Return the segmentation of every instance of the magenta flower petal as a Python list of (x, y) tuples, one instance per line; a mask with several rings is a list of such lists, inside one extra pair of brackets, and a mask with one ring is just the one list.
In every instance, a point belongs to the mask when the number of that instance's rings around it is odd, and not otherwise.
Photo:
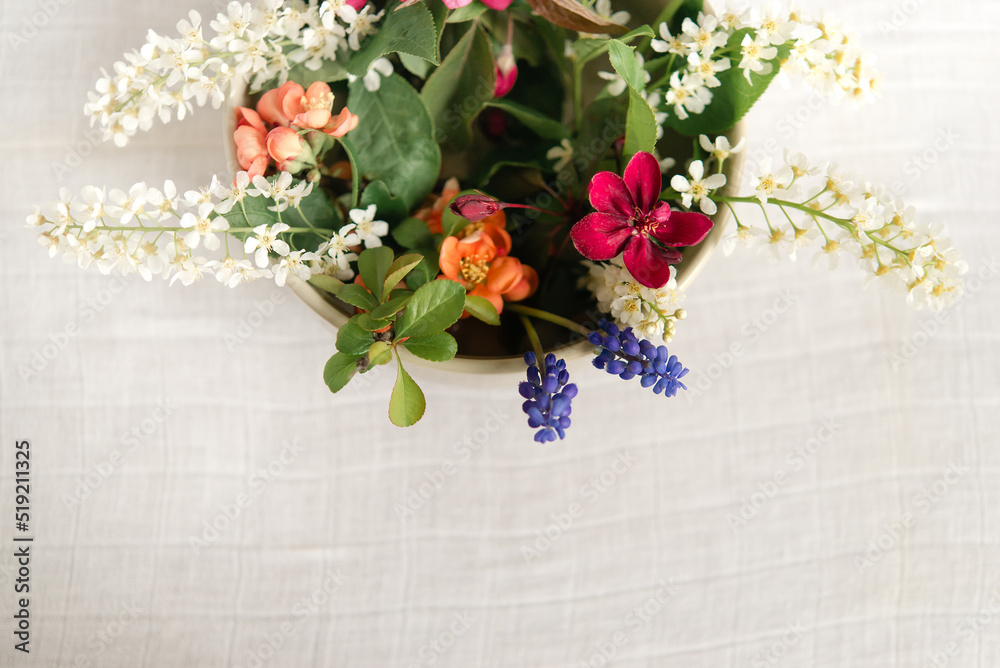
[(671, 249), (660, 249), (647, 239), (642, 237), (634, 237), (627, 245), (623, 258), (625, 266), (636, 281), (645, 286), (655, 289), (661, 288), (669, 281), (671, 273), (670, 266), (680, 261), (681, 257), (680, 253)]
[(638, 152), (632, 157), (627, 166), (624, 175), (624, 182), (629, 190), (633, 200), (641, 209), (645, 213), (651, 212), (660, 197), (662, 180), (658, 161), (649, 152)]
[(690, 213), (674, 211), (670, 213), (668, 220), (655, 226), (650, 229), (650, 234), (663, 244), (669, 246), (692, 246), (701, 242), (711, 230), (713, 226), (712, 220), (703, 214), (691, 212)]
[(471, 4), (472, 0), (443, 0), (445, 6), (451, 9), (456, 9)]
[(571, 231), (571, 237), (576, 248), (585, 257), (591, 260), (609, 260), (621, 253), (633, 233), (633, 228), (630, 222), (626, 219), (606, 213), (599, 212), (588, 215), (575, 224)]
[(506, 10), (510, 4), (511, 4), (512, 0), (483, 0), (484, 4), (493, 9), (501, 11)]
[(589, 185), (589, 197), (591, 205), (598, 211), (619, 216), (628, 219), (632, 218), (635, 214), (635, 206), (629, 190), (621, 177), (611, 172), (598, 172), (592, 179)]

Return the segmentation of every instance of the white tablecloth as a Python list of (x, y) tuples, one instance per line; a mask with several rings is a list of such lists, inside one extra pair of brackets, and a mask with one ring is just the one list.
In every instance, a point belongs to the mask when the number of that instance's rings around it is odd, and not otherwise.
[[(1000, 666), (1000, 340), (997, 204), (999, 5), (989, 0), (825, 3), (859, 30), (887, 77), (881, 101), (863, 110), (814, 104), (799, 86), (773, 92), (751, 113), (752, 148), (791, 146), (892, 184), (927, 218), (946, 222), (976, 276), (965, 303), (940, 318), (913, 312), (896, 296), (862, 288), (863, 276), (851, 266), (831, 274), (806, 262), (774, 264), (746, 252), (715, 257), (688, 295), (689, 316), (671, 347), (693, 371), (696, 390), (670, 401), (577, 363), (571, 369), (581, 387), (568, 440), (543, 447), (531, 441), (512, 377), (479, 379), (418, 370), (429, 403), (426, 418), (412, 430), (395, 429), (385, 418), (392, 373), (381, 373), (365, 388), (330, 396), (319, 375), (333, 348), (332, 330), (289, 293), (262, 282), (233, 291), (207, 281), (189, 288), (111, 278), (48, 259), (22, 221), (32, 206), (89, 183), (126, 187), (137, 179), (194, 187), (223, 171), (221, 113), (206, 110), (137, 138), (125, 151), (94, 142), (80, 109), (100, 69), (142, 42), (147, 26), (168, 33), (186, 9), (150, 0), (42, 0), (0, 4), (3, 135), (0, 391), (1, 666), (681, 666)], [(13, 461), (18, 438), (32, 443), (31, 656), (14, 651)], [(205, 15), (224, 3), (192, 0)]]

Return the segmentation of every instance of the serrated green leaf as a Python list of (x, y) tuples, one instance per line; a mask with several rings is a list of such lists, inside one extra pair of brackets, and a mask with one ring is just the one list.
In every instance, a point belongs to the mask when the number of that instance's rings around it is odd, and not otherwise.
[(383, 291), (383, 300), (390, 295), (400, 281), (403, 281), (408, 274), (422, 261), (423, 257), (417, 253), (411, 253), (398, 257), (389, 268), (384, 282)]
[(421, 92), (421, 96), (434, 122), (436, 138), (440, 144), (453, 144), (459, 147), (465, 147), (471, 138), (470, 125), (487, 103), (493, 99), (496, 77), (493, 56), (487, 37), (479, 25), (475, 24), (446, 56), (439, 67), (428, 78)]
[(397, 319), (395, 332), (396, 338), (424, 336), (442, 331), (456, 322), (464, 310), (466, 292), (464, 287), (456, 282), (448, 280), (434, 280), (417, 289), (401, 316)]
[(403, 247), (408, 249), (427, 248), (433, 247), (434, 243), (433, 237), (425, 221), (414, 217), (410, 217), (405, 219), (393, 228), (391, 233), (395, 241)]
[(437, 30), (433, 16), (424, 3), (415, 4), (386, 12), (385, 18), (378, 30), (361, 48), (352, 55), (347, 64), (347, 71), (355, 76), (362, 77), (367, 74), (373, 62), (379, 58), (394, 53), (406, 53), (437, 65)]
[(338, 352), (329, 359), (324, 368), (323, 377), (331, 392), (335, 393), (342, 389), (351, 379), (357, 371), (357, 357), (347, 355), (341, 352)]
[(415, 290), (429, 282), (435, 279), (439, 271), (439, 257), (436, 250), (424, 249), (418, 249), (415, 251), (423, 256), (423, 261), (417, 265), (411, 273), (406, 278), (407, 285), (411, 290)]
[(371, 205), (376, 205), (376, 219), (386, 221), (390, 227), (407, 217), (407, 208), (405, 203), (399, 198), (393, 195), (383, 181), (377, 179), (367, 186), (361, 196), (360, 207), (365, 209)]
[(609, 39), (608, 44), (609, 58), (613, 68), (621, 76), (628, 86), (638, 92), (642, 92), (645, 88), (646, 83), (645, 78), (646, 73), (642, 66), (639, 62), (633, 48), (615, 39)]
[(377, 301), (376, 305), (382, 301), (383, 287), (386, 275), (394, 259), (393, 253), (390, 248), (382, 246), (365, 250), (360, 255), (358, 261), (359, 272), (365, 285), (372, 293)]
[(551, 139), (558, 141), (568, 136), (568, 131), (565, 125), (559, 121), (548, 117), (529, 107), (509, 100), (495, 99), (487, 104), (487, 106), (499, 109), (511, 115), (542, 138)]
[(628, 160), (636, 153), (641, 151), (650, 152), (654, 150), (657, 138), (657, 126), (654, 113), (646, 100), (636, 91), (629, 87), (629, 108), (626, 120), (626, 129), (624, 151), (624, 159)]
[(369, 349), (368, 354), (369, 360), (372, 366), (378, 366), (386, 364), (393, 358), (393, 349), (391, 344), (377, 340)]
[(401, 427), (411, 426), (421, 419), (424, 413), (426, 406), (425, 398), (421, 390), (405, 370), (397, 355), (398, 372), (396, 382), (391, 395), (389, 407), (389, 416), (392, 423)]
[(441, 155), (430, 114), (420, 95), (400, 76), (395, 74), (383, 79), (378, 91), (367, 91), (361, 79), (351, 82), (348, 107), (361, 118), (358, 127), (342, 138), (342, 142), (351, 149), (357, 168), (355, 172), (369, 181), (382, 180), (391, 192), (400, 198), (408, 211), (422, 201), (435, 185), (440, 171)]
[[(691, 114), (687, 119), (681, 120), (674, 114), (670, 115), (667, 124), (681, 134), (694, 137), (701, 134), (714, 135), (723, 134), (735, 126), (752, 107), (769, 86), (780, 70), (780, 63), (787, 58), (792, 45), (787, 42), (777, 47), (777, 56), (767, 62), (771, 65), (771, 71), (768, 75), (751, 74), (752, 84), (747, 81), (743, 70), (736, 66), (717, 74), (721, 85), (712, 89), (713, 97), (711, 102), (701, 114)], [(743, 37), (752, 32), (747, 29), (734, 32), (728, 43), (728, 47), (733, 47), (738, 51)]]
[(358, 324), (359, 316), (354, 316), (338, 330), (336, 343), (338, 351), (347, 355), (357, 357), (366, 354), (368, 350), (374, 341), (374, 338), (371, 332), (364, 329)]
[(457, 9), (451, 12), (446, 19), (447, 23), (460, 23), (470, 21), (480, 17), (487, 9), (486, 4), (474, 3)]
[(499, 325), (500, 321), (499, 314), (495, 306), (488, 300), (482, 297), (474, 295), (466, 295), (465, 311), (477, 319), (492, 325)]
[(403, 309), (411, 297), (413, 293), (407, 290), (399, 290), (393, 297), (373, 310), (370, 315), (375, 320), (384, 320), (390, 318)]
[(392, 324), (392, 320), (390, 319), (377, 320), (371, 317), (370, 313), (365, 312), (354, 316), (359, 327), (369, 332), (376, 332), (385, 328)]
[(315, 274), (310, 277), (308, 282), (318, 288), (334, 295), (345, 285), (343, 282), (336, 278), (325, 274)]
[(425, 79), (434, 66), (426, 60), (403, 53), (398, 54), (401, 63), (405, 69), (416, 76), (421, 79)]
[(356, 150), (354, 144), (348, 141), (346, 137), (341, 137), (339, 141), (350, 163), (351, 167), (352, 190), (351, 195), (351, 208), (355, 207), (359, 201), (361, 176), (359, 165), (355, 152)]
[(362, 309), (370, 311), (378, 305), (378, 302), (372, 294), (363, 286), (351, 283), (353, 284), (346, 284), (335, 294), (339, 299), (347, 303)]
[[(591, 60), (599, 56), (608, 50), (610, 40), (606, 39), (583, 38), (575, 41), (572, 47), (577, 54), (576, 64), (579, 68)], [(644, 25), (616, 39), (621, 42), (628, 43), (642, 37), (653, 37), (656, 35), (649, 26)]]
[(458, 345), (454, 337), (446, 332), (440, 332), (435, 334), (410, 338), (401, 344), (413, 354), (429, 361), (442, 362), (453, 359), (457, 353)]

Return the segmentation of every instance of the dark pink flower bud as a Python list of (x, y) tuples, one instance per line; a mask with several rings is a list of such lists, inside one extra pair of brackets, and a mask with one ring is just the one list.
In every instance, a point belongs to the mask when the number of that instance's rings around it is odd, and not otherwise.
[(500, 55), (495, 62), (496, 83), (495, 88), (494, 95), (497, 99), (506, 96), (513, 88), (517, 80), (518, 70), (511, 45), (507, 43), (503, 48)]
[(481, 194), (471, 194), (457, 197), (450, 205), (452, 212), (472, 222), (476, 222), (482, 220), (504, 208), (503, 204), (497, 200), (488, 196)]

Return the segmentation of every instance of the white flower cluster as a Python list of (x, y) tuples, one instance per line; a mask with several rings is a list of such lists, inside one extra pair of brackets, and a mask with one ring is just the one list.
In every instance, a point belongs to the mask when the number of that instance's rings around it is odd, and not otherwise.
[(645, 287), (634, 280), (619, 257), (607, 263), (584, 262), (590, 273), (581, 279), (581, 287), (587, 289), (595, 296), (600, 310), (611, 315), (622, 327), (633, 327), (637, 336), (654, 342), (659, 339), (668, 343), (675, 334), (675, 321), (684, 319), (687, 313), (678, 306), (685, 296), (677, 287), (675, 267), (671, 267), (671, 278), (664, 287), (657, 289)]
[(907, 301), (919, 309), (926, 306), (936, 310), (952, 304), (960, 295), (968, 265), (947, 238), (942, 225), (917, 222), (914, 210), (881, 185), (873, 184), (843, 170), (834, 162), (821, 170), (811, 166), (804, 154), (785, 151), (784, 162), (776, 164), (769, 158), (763, 159), (751, 181), (755, 193), (749, 197), (724, 199), (770, 206), (775, 215), (765, 216), (766, 229), (744, 224), (737, 219), (737, 230), (723, 240), (723, 250), (728, 255), (738, 243), (764, 251), (774, 259), (787, 256), (794, 260), (799, 250), (818, 240), (822, 244), (814, 259), (814, 265), (824, 261), (834, 269), (843, 253), (852, 256), (869, 275), (868, 283), (877, 281), (907, 295)]
[[(232, 187), (223, 186), (216, 178), (209, 187), (179, 194), (173, 182), (167, 180), (162, 189), (150, 188), (144, 182), (133, 185), (128, 192), (85, 186), (77, 199), (65, 187), (60, 193), (60, 200), (33, 212), (27, 219), (28, 227), (41, 228), (39, 242), (48, 249), (51, 258), (62, 252), (65, 262), (75, 262), (82, 268), (94, 266), (106, 275), (115, 269), (125, 276), (136, 272), (149, 282), (156, 275), (187, 286), (209, 274), (230, 287), (261, 278), (272, 278), (282, 287), (290, 274), (304, 280), (317, 273), (331, 273), (345, 281), (355, 276), (349, 262), (356, 260), (359, 248), (380, 246), (389, 226), (384, 222), (375, 220), (376, 206), (349, 211), (351, 222), (329, 237), (329, 231), (312, 227), (294, 228), (282, 221), (281, 212), (297, 208), (311, 192), (314, 184), (301, 180), (293, 186), (292, 174), (285, 172), (270, 180), (258, 175), (251, 181), (246, 172), (239, 172)], [(234, 228), (223, 215), (245, 205), (245, 199), (260, 197), (273, 201), (267, 208), (275, 214), (275, 223)], [(292, 236), (307, 234), (325, 239), (314, 252), (291, 248)], [(195, 252), (201, 249), (214, 252), (223, 246), (225, 255), (220, 259), (209, 259)], [(240, 257), (234, 257), (229, 249), (231, 238), (235, 239)]]
[[(783, 71), (802, 75), (809, 85), (835, 101), (846, 97), (856, 102), (868, 101), (880, 87), (880, 75), (872, 69), (873, 57), (859, 47), (857, 36), (844, 30), (840, 23), (828, 16), (818, 20), (807, 17), (796, 7), (787, 8), (774, 1), (766, 10), (728, 9), (717, 16), (699, 13), (697, 20), (685, 19), (679, 35), (672, 35), (666, 23), (659, 25), (660, 39), (654, 39), (651, 45), (654, 50), (685, 61), (684, 67), (671, 73), (666, 91), (666, 102), (680, 119), (702, 113), (713, 97), (712, 89), (721, 86), (718, 74), (732, 68), (734, 59), (749, 83), (754, 84), (753, 75), (771, 74), (770, 61), (778, 55), (778, 47), (788, 44), (791, 52), (781, 65)], [(741, 30), (748, 30), (738, 47), (727, 46), (733, 34)]]
[(175, 115), (179, 121), (193, 111), (193, 105), (203, 106), (210, 101), (214, 108), (220, 107), (234, 81), (250, 81), (253, 90), (276, 78), (281, 85), (287, 80), (289, 68), (298, 63), (317, 71), (325, 61), (335, 61), (342, 55), (358, 49), (362, 38), (375, 32), (383, 12), (373, 13), (370, 4), (357, 11), (343, 0), (324, 1), (321, 5), (292, 3), (285, 7), (284, 0), (261, 0), (258, 7), (234, 1), (208, 25), (216, 36), (205, 38), (201, 16), (194, 10), (177, 24), (178, 37), (161, 36), (150, 29), (143, 47), (124, 55), (124, 60), (114, 63), (112, 75), (103, 71), (85, 106), (85, 113), (101, 125), (104, 140), (123, 146), (139, 131), (148, 131), (156, 118), (167, 124)]

